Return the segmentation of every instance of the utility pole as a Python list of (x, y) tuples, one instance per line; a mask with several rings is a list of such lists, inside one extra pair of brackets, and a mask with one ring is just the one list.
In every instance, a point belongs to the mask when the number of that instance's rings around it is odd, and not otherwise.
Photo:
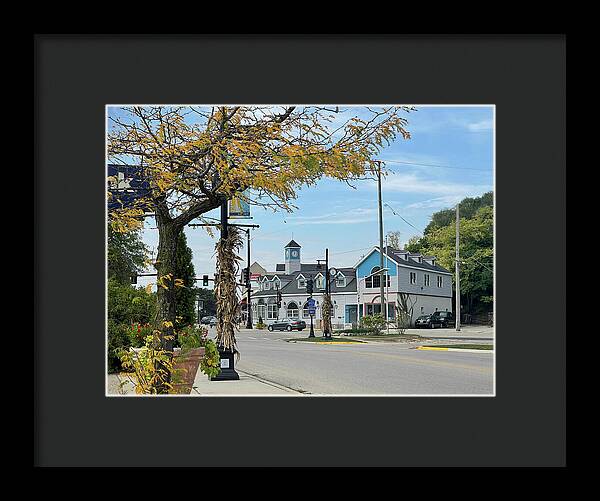
[(456, 304), (455, 308), (456, 314), (455, 320), (456, 324), (456, 331), (460, 331), (461, 329), (460, 325), (461, 315), (460, 288), (460, 272), (459, 249), (459, 231), (460, 227), (459, 210), (459, 205), (457, 202), (456, 209), (456, 247), (455, 268), (456, 284), (455, 288), (456, 296)]
[(329, 269), (328, 262), (328, 248), (326, 248), (325, 259), (325, 293), (328, 299), (329, 309), (329, 314), (328, 312), (329, 319), (326, 323), (324, 331), (324, 337), (327, 338), (332, 337), (329, 329), (331, 321), (333, 307), (331, 301), (329, 289), (330, 289), (329, 279), (330, 279)]
[[(381, 278), (385, 278), (385, 287), (386, 309), (386, 320), (387, 332), (389, 335), (389, 322), (387, 322), (388, 311), (387, 304), (387, 299), (389, 296), (389, 292), (387, 284), (387, 270), (385, 275)], [(385, 238), (385, 247), (387, 251), (388, 242), (387, 235)], [(387, 253), (386, 256), (385, 268), (388, 269), (388, 264)]]
[(251, 293), (250, 270), (250, 263), (251, 257), (250, 252), (250, 227), (247, 230), (247, 284), (247, 307), (246, 305), (247, 313), (247, 318), (246, 329), (253, 329), (252, 321), (251, 300)]
[[(383, 241), (383, 226), (382, 203), (381, 174), (381, 162), (378, 162), (378, 205), (379, 221), (380, 263), (380, 270), (384, 270), (384, 259), (383, 252), (384, 254)], [(384, 305), (384, 282), (383, 284), (384, 277), (383, 273), (380, 273), (380, 296), (381, 312), (387, 322), (387, 305)]]

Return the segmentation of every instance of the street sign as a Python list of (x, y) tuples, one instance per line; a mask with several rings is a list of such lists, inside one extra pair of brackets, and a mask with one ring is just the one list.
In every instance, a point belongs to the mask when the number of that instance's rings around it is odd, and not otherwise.
[(108, 206), (109, 210), (121, 209), (133, 205), (136, 201), (149, 195), (151, 190), (149, 181), (143, 177), (143, 171), (141, 166), (111, 164), (107, 164), (107, 180), (108, 190), (111, 196), (108, 202)]
[(309, 315), (315, 315), (316, 313), (316, 309), (313, 307), (309, 307), (308, 310)]
[(309, 298), (307, 302), (307, 306), (310, 308), (314, 308), (315, 306), (315, 300), (313, 298)]

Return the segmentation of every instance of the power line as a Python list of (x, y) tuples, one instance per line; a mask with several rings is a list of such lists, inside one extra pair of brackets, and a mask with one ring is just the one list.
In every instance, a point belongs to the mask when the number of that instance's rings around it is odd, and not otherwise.
[(466, 170), (484, 172), (489, 172), (485, 169), (478, 169), (463, 167), (452, 166), (436, 164), (428, 164), (424, 163), (412, 162), (393, 160), (382, 160), (383, 163), (392, 163), (412, 165), (419, 166), (431, 167), (440, 168), (445, 168), (461, 170)]
[(416, 227), (399, 214), (395, 212), (395, 210), (387, 203), (383, 204), (386, 206), (391, 210), (393, 214), (399, 217), (407, 224), (419, 232), (419, 233), (424, 234), (424, 231)]

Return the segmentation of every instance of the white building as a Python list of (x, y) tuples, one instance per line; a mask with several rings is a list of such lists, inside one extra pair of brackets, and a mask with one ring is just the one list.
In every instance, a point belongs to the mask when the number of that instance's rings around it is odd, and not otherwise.
[[(285, 246), (285, 264), (276, 264), (276, 270), (262, 275), (259, 280), (259, 290), (252, 293), (251, 300), (254, 324), (260, 319), (267, 324), (282, 318), (300, 318), (310, 323), (307, 302), (310, 296), (306, 293), (306, 281), (312, 277), (314, 285), (312, 297), (316, 304), (316, 313), (313, 318), (314, 328), (321, 328), (321, 306), (325, 289), (325, 267), (316, 263), (301, 263), (301, 246), (293, 240)], [(356, 274), (354, 268), (335, 268), (339, 271), (335, 277), (331, 277), (331, 298), (334, 310), (332, 318), (332, 325), (334, 329), (343, 328), (356, 323), (358, 319)], [(277, 305), (278, 292), (281, 292), (281, 307)], [(330, 268), (335, 266), (330, 262)]]
[(380, 285), (382, 279), (384, 284), (384, 299), (387, 304), (387, 318), (395, 318), (396, 310), (395, 306), (400, 294), (407, 294), (408, 303), (413, 309), (411, 323), (420, 315), (432, 313), (436, 311), (452, 311), (452, 274), (444, 268), (438, 265), (434, 256), (426, 256), (388, 247), (384, 248), (384, 268), (389, 270), (383, 275), (376, 274), (380, 269), (380, 256), (379, 247), (375, 247), (355, 265), (357, 285), (357, 299), (359, 318), (363, 316), (381, 312)]

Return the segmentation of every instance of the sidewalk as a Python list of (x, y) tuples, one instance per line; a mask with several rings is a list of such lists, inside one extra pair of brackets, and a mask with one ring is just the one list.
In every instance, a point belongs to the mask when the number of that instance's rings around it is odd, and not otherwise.
[(405, 333), (419, 335), (423, 337), (430, 338), (445, 339), (490, 341), (494, 340), (495, 327), (466, 325), (467, 326), (461, 326), (461, 330), (457, 332), (454, 328), (418, 329), (407, 329)]
[[(282, 396), (299, 396), (303, 394), (272, 382), (266, 381), (259, 378), (242, 372), (238, 370), (237, 371), (241, 379), (232, 381), (211, 381), (205, 374), (198, 370), (190, 396)], [(135, 395), (135, 388), (125, 375), (117, 374), (109, 374), (107, 377), (107, 395)]]
[(274, 396), (299, 396), (303, 394), (272, 382), (266, 381), (254, 376), (245, 373), (236, 369), (240, 377), (240, 380), (228, 381), (210, 381), (208, 377), (199, 370), (195, 379), (192, 391), (191, 396)]

